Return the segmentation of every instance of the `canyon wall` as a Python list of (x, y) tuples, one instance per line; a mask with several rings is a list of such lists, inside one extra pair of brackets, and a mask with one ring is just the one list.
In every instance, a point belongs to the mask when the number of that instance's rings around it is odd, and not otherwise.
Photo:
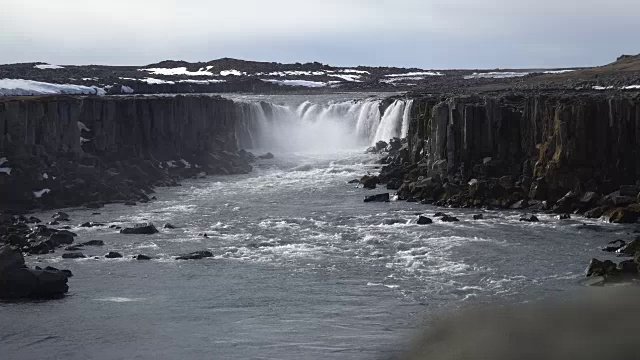
[(18, 210), (39, 207), (73, 206), (88, 203), (98, 204), (115, 201), (145, 201), (154, 185), (175, 185), (178, 178), (202, 173), (211, 174), (230, 174), (250, 171), (250, 166), (237, 155), (236, 126), (239, 114), (237, 105), (230, 100), (208, 96), (136, 97), (62, 97), (47, 97), (11, 98), (0, 101), (0, 160), (0, 208)]
[[(534, 205), (552, 208), (557, 201), (570, 197), (580, 200), (586, 194), (596, 194), (588, 201), (601, 204), (620, 201), (612, 205), (626, 205), (639, 194), (636, 182), (640, 177), (640, 97), (636, 94), (600, 95), (596, 94), (550, 95), (524, 95), (511, 94), (496, 96), (415, 96), (408, 135), (408, 154), (404, 161), (404, 187), (400, 189), (400, 197), (421, 199), (442, 204), (469, 206), (487, 205), (505, 207)], [(575, 206), (556, 207), (557, 211), (576, 210)], [(394, 169), (388, 168), (382, 172), (383, 178)], [(492, 194), (477, 189), (487, 186)], [(425, 179), (429, 179), (430, 186), (424, 187)], [(601, 199), (611, 194), (607, 202)]]

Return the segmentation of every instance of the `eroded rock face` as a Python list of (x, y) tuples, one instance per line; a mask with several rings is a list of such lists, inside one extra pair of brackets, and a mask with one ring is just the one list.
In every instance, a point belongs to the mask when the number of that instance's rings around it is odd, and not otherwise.
[[(175, 185), (178, 179), (192, 177), (198, 174), (228, 174), (249, 172), (251, 167), (246, 160), (237, 154), (236, 127), (239, 121), (238, 105), (231, 101), (217, 97), (199, 96), (152, 97), (81, 97), (59, 96), (43, 98), (9, 98), (0, 100), (0, 147), (0, 153), (6, 160), (2, 166), (11, 168), (10, 174), (0, 171), (0, 209), (23, 210), (35, 208), (51, 208), (86, 205), (91, 208), (98, 208), (109, 202), (147, 202), (154, 186)], [(57, 222), (69, 220), (65, 213), (53, 218)]]

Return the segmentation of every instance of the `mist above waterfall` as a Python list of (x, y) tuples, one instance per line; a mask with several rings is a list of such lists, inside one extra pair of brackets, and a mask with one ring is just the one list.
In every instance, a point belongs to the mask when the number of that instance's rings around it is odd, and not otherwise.
[(341, 150), (365, 148), (381, 140), (387, 141), (392, 138), (406, 136), (409, 122), (412, 100), (397, 99), (383, 110), (382, 101), (374, 98), (367, 99), (331, 101), (327, 102), (308, 100), (298, 104), (278, 104), (262, 101), (245, 101), (242, 105), (242, 123), (238, 128), (238, 139), (240, 148), (288, 152), (332, 152)]

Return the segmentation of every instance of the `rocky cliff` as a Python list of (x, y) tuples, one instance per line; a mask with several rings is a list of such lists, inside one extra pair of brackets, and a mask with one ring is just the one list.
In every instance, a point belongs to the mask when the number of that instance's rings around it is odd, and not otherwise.
[(425, 95), (415, 98), (406, 148), (381, 173), (381, 180), (394, 182), (402, 174), (402, 182), (399, 191), (399, 197), (456, 206), (477, 206), (548, 209), (558, 212), (584, 212), (599, 206), (599, 211), (591, 215), (611, 215), (616, 209), (625, 208), (614, 220), (635, 209), (639, 189), (636, 182), (640, 177), (640, 98), (637, 94), (599, 95), (511, 95), (497, 95), (454, 97)]
[(147, 201), (154, 185), (175, 185), (178, 178), (200, 174), (227, 174), (250, 171), (250, 166), (237, 155), (236, 124), (239, 114), (237, 105), (230, 100), (207, 96), (177, 96), (173, 97), (47, 97), (13, 98), (0, 101), (0, 209), (22, 210), (37, 207), (60, 207), (90, 203), (95, 206), (111, 201)]

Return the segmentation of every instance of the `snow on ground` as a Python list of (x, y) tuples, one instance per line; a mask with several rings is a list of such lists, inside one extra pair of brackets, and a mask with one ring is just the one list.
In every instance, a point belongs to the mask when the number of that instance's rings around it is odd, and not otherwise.
[(315, 87), (323, 87), (327, 86), (327, 84), (323, 82), (319, 82), (303, 80), (280, 80), (266, 79), (262, 79), (262, 81), (273, 83), (280, 85), (292, 86)]
[(13, 96), (34, 95), (57, 94), (79, 94), (106, 95), (105, 89), (94, 86), (86, 86), (70, 84), (58, 84), (48, 83), (30, 80), (18, 79), (0, 79), (0, 96)]
[(362, 70), (350, 69), (342, 69), (338, 71), (344, 73), (362, 74), (370, 74), (370, 72)]
[[(382, 79), (378, 81), (389, 84), (393, 84), (397, 82), (414, 81), (418, 81), (426, 79), (423, 77), (413, 77), (409, 76), (411, 77), (398, 77), (390, 79)], [(404, 84), (407, 85), (416, 85), (414, 84)]]
[(188, 79), (186, 80), (181, 80), (177, 82), (181, 83), (185, 83), (204, 84), (219, 83), (223, 83), (227, 81), (225, 80), (214, 79), (206, 80), (200, 80)]
[(80, 137), (80, 144), (84, 144), (84, 143), (92, 141), (89, 139), (85, 139), (87, 138)]
[(0, 173), (7, 173), (5, 174), (10, 175), (12, 169), (8, 167), (0, 167)]
[(464, 79), (487, 78), (496, 78), (496, 79), (516, 77), (521, 77), (531, 74), (528, 72), (484, 72), (482, 73), (473, 73), (472, 75), (468, 75), (464, 77)]
[(44, 195), (52, 191), (49, 189), (44, 189), (37, 191), (33, 191), (34, 197), (36, 198), (40, 198)]
[(621, 88), (624, 90), (632, 90), (637, 89), (635, 90), (640, 90), (640, 84), (638, 85), (631, 85), (623, 87)]
[(427, 71), (429, 72), (412, 72), (400, 74), (394, 74), (386, 75), (386, 77), (405, 77), (426, 76), (444, 76), (444, 74), (437, 72)]
[(124, 93), (129, 94), (134, 93), (134, 89), (128, 86), (122, 85), (121, 88), (121, 93)]
[(259, 76), (277, 76), (284, 77), (288, 75), (297, 76), (320, 76), (325, 75), (325, 72), (321, 71), (278, 71), (280, 72), (262, 73), (257, 73), (254, 75)]
[(602, 87), (604, 86), (593, 86), (592, 88), (595, 90), (607, 90), (614, 89), (614, 87), (612, 86)]
[(230, 75), (235, 76), (239, 76), (246, 75), (246, 73), (233, 69), (229, 70), (226, 70), (220, 71), (220, 75), (223, 76), (228, 76)]
[(89, 129), (83, 122), (79, 121), (77, 123), (78, 128), (81, 132), (83, 130), (89, 132), (91, 131)]
[(568, 70), (550, 70), (542, 72), (545, 74), (559, 74), (571, 72), (575, 71), (576, 70), (572, 70), (566, 69)]
[(8, 160), (6, 157), (2, 157), (1, 159), (0, 157), (0, 166), (9, 161)]
[(63, 66), (47, 64), (37, 64), (39, 65), (35, 65), (34, 68), (41, 69), (61, 69), (65, 68)]
[(351, 82), (361, 82), (359, 79), (362, 77), (359, 75), (343, 75), (335, 74), (331, 74), (327, 76), (340, 78), (342, 79)]
[(175, 84), (175, 82), (173, 81), (169, 81), (158, 79), (152, 78), (148, 78), (142, 79), (132, 78), (120, 77), (121, 80), (125, 80), (138, 81), (145, 82), (152, 85), (155, 84)]
[(202, 68), (195, 72), (188, 71), (186, 67), (179, 67), (175, 68), (153, 68), (141, 69), (138, 71), (147, 71), (154, 75), (161, 75), (172, 76), (176, 75), (197, 76), (211, 76), (215, 75), (212, 72), (208, 71), (211, 67), (204, 69)]
[(47, 173), (43, 173), (42, 176), (42, 178), (46, 180), (47, 179), (49, 179), (49, 175)]

